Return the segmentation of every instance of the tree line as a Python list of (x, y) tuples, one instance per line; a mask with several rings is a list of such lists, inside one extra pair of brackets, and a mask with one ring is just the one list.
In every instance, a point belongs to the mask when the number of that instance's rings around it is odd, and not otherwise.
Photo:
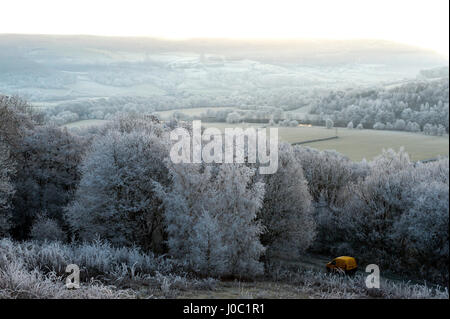
[(449, 127), (449, 77), (436, 80), (417, 80), (393, 88), (379, 87), (368, 89), (358, 89), (343, 91), (333, 91), (319, 98), (313, 105), (310, 113), (332, 119), (337, 126), (346, 127), (355, 127), (360, 124), (362, 128), (367, 128), (418, 132), (422, 132), (429, 135), (442, 135), (448, 133)]

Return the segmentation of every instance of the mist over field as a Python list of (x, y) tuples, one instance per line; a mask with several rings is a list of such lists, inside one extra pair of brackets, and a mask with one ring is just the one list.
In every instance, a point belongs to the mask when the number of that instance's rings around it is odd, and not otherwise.
[[(206, 104), (211, 104), (216, 98), (219, 102), (230, 95), (237, 96), (236, 105), (277, 103), (270, 99), (275, 94), (299, 94), (295, 91), (342, 89), (367, 86), (375, 84), (394, 84), (416, 78), (422, 70), (449, 65), (446, 59), (430, 50), (379, 40), (248, 40), (210, 39), (170, 40), (130, 37), (15, 35), (0, 35), (0, 88), (4, 93), (25, 95), (32, 101), (57, 102), (88, 98), (127, 96), (174, 98), (181, 107), (189, 107), (192, 100), (204, 98)], [(210, 106), (197, 101), (196, 106)]]

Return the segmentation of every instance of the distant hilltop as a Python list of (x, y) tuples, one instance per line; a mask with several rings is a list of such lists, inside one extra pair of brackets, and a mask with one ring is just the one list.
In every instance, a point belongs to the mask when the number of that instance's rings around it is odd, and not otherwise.
[(223, 57), (228, 60), (243, 59), (248, 59), (268, 63), (294, 63), (327, 65), (353, 63), (407, 65), (413, 64), (417, 67), (428, 68), (448, 65), (448, 60), (434, 51), (408, 45), (382, 40), (365, 39), (353, 40), (297, 39), (205, 39), (200, 38), (177, 40), (141, 37), (114, 37), (79, 35), (32, 35), (0, 34), (0, 52), (28, 53), (37, 56), (45, 52), (54, 54), (58, 52), (68, 54), (68, 58), (84, 53), (93, 56), (101, 54), (98, 50), (107, 50), (131, 52), (138, 52), (146, 54), (154, 54), (168, 52), (185, 52), (201, 54), (207, 53)]

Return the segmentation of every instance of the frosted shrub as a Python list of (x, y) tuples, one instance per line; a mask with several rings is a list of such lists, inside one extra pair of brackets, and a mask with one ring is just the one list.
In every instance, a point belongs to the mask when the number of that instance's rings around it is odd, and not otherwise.
[(48, 240), (49, 241), (64, 241), (66, 237), (65, 233), (63, 231), (56, 221), (52, 219), (45, 217), (39, 217), (34, 223), (31, 229), (30, 235), (32, 239), (40, 241)]
[(386, 125), (380, 122), (378, 122), (374, 124), (373, 129), (378, 130), (384, 130), (386, 127)]

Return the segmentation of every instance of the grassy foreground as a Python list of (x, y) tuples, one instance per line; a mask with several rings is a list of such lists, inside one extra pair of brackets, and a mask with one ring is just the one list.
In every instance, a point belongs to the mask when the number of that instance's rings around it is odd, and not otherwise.
[[(230, 281), (222, 281), (212, 278), (199, 278), (172, 260), (143, 253), (136, 248), (115, 248), (104, 242), (99, 241), (81, 244), (64, 244), (57, 242), (16, 242), (3, 238), (0, 242), (0, 299), (45, 298), (65, 298), (120, 299), (124, 298), (139, 299), (164, 298), (204, 298), (257, 299), (298, 298), (306, 299), (323, 298), (430, 298), (449, 299), (448, 289), (381, 278), (381, 289), (368, 289), (365, 285), (365, 273), (359, 273), (351, 277), (329, 274), (310, 267), (293, 267), (281, 261), (266, 265), (266, 274), (250, 282), (242, 282), (237, 279)], [(65, 271), (67, 264), (75, 264), (80, 267), (80, 289), (67, 289), (64, 283), (68, 275)]]

